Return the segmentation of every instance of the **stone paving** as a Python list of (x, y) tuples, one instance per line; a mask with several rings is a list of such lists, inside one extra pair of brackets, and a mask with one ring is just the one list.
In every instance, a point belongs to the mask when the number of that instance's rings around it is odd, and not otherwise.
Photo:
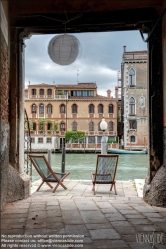
[[(156, 207), (151, 207), (144, 202), (140, 196), (143, 182), (138, 180), (134, 182), (130, 181), (117, 181), (117, 195), (114, 194), (114, 191), (109, 192), (109, 185), (97, 185), (96, 196), (93, 195), (91, 181), (85, 181), (65, 180), (64, 182), (67, 187), (66, 191), (60, 186), (54, 194), (46, 184), (42, 186), (39, 192), (34, 192), (37, 186), (33, 186), (33, 193), (28, 199), (14, 202), (6, 205), (1, 217), (1, 248), (27, 248), (50, 248), (54, 249), (67, 248), (65, 249), (74, 248), (97, 249), (99, 248), (110, 249), (132, 249), (147, 248), (162, 249), (166, 248), (166, 208)], [(13, 239), (13, 242), (6, 242), (10, 239)], [(136, 190), (139, 189), (139, 194)]]

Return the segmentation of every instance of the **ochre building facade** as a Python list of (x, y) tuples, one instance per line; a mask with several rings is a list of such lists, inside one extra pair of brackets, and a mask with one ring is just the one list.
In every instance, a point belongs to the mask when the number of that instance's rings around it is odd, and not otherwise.
[[(111, 91), (107, 89), (107, 96), (102, 96), (97, 94), (97, 87), (96, 83), (81, 83), (69, 85), (70, 84), (57, 85), (53, 84), (51, 85), (42, 83), (37, 85), (29, 85), (27, 90), (25, 88), (25, 107), (31, 126), (31, 131), (32, 149), (57, 149), (61, 148), (64, 141), (65, 133), (67, 131), (84, 131), (86, 137), (84, 141), (81, 141), (87, 149), (100, 149), (103, 132), (100, 128), (100, 123), (103, 117), (107, 123), (108, 127), (105, 134), (110, 141), (116, 141), (117, 137), (117, 122), (118, 118), (117, 103), (118, 99), (117, 98), (117, 87), (114, 99), (111, 95)], [(83, 148), (79, 143), (74, 145), (77, 148)], [(67, 148), (72, 145), (66, 145)]]

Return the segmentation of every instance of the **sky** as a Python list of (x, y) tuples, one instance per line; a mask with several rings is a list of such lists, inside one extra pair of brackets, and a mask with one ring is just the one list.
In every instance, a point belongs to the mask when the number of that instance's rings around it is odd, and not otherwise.
[(117, 71), (120, 71), (123, 51), (123, 46), (126, 46), (126, 51), (132, 51), (147, 50), (147, 43), (143, 42), (139, 31), (119, 31), (117, 32), (84, 33), (71, 34), (78, 38), (81, 45), (80, 53), (75, 62), (67, 66), (60, 66), (52, 61), (48, 54), (48, 45), (50, 41), (56, 35), (33, 35), (28, 39), (25, 40), (25, 88), (29, 84), (39, 84), (43, 83), (50, 84), (72, 84), (94, 82), (97, 84), (97, 93), (100, 95), (107, 96), (106, 92), (109, 88), (112, 92), (112, 96), (114, 96), (115, 86), (117, 86)]

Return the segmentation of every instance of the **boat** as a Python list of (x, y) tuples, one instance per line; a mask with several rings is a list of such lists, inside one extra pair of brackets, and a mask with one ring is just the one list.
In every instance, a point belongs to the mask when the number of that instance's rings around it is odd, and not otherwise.
[(140, 151), (129, 150), (119, 149), (114, 149), (112, 148), (108, 150), (109, 153), (116, 154), (147, 154), (148, 153), (147, 150), (148, 149), (144, 149)]

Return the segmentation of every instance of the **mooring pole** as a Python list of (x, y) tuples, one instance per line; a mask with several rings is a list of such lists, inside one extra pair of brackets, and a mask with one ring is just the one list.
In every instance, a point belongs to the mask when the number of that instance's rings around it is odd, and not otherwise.
[(63, 139), (62, 140), (62, 156), (61, 169), (61, 173), (65, 173), (65, 156), (66, 152), (65, 151), (65, 147)]

